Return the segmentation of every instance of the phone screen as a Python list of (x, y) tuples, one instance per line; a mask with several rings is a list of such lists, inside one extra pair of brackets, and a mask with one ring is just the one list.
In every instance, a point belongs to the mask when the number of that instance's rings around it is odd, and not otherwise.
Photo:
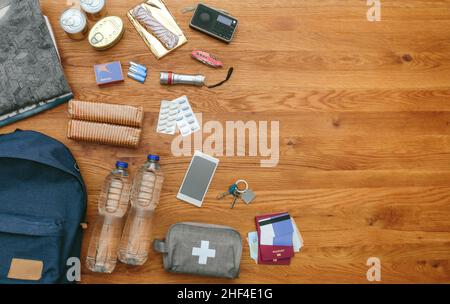
[(205, 195), (209, 185), (211, 179), (216, 169), (217, 163), (210, 161), (207, 159), (198, 156), (194, 156), (193, 160), (187, 173), (183, 184), (180, 190), (180, 193), (195, 199), (199, 201), (202, 201)]

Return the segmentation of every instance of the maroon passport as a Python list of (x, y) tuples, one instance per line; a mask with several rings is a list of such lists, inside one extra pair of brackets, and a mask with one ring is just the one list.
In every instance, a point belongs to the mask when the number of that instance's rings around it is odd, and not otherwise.
[[(264, 245), (258, 244), (258, 264), (281, 265), (289, 265), (292, 257), (294, 256), (294, 251), (293, 246), (276, 246)], [(284, 214), (285, 213), (277, 213), (273, 214), (270, 214), (258, 216), (255, 217), (256, 224), (258, 236), (258, 240), (261, 240), (261, 233), (260, 229), (259, 220), (277, 216)]]

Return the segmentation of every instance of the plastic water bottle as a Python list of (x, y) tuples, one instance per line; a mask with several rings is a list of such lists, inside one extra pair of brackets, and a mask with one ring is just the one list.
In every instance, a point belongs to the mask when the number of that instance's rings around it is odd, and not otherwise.
[(154, 212), (159, 200), (164, 177), (159, 165), (159, 156), (155, 155), (148, 155), (148, 160), (138, 171), (133, 181), (131, 200), (131, 208), (124, 229), (120, 245), (119, 254), (119, 259), (124, 263), (132, 265), (143, 265), (147, 260), (152, 241), (152, 224)]
[(127, 173), (128, 163), (118, 161), (114, 170), (110, 173), (106, 179), (98, 201), (98, 209), (99, 215), (94, 227), (88, 250), (87, 259), (87, 266), (90, 270), (95, 272), (110, 273), (114, 270), (117, 260), (117, 254), (123, 226), (123, 220), (128, 208), (131, 186), (131, 182)]

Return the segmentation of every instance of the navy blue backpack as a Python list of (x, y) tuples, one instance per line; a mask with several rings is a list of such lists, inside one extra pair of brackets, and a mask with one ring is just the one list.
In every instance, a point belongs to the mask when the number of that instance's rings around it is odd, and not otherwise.
[(18, 130), (12, 133), (0, 135), (0, 283), (66, 283), (73, 280), (67, 277), (67, 270), (71, 270), (76, 263), (67, 265), (68, 259), (74, 257), (79, 259), (80, 255), (82, 236), (82, 227), (85, 217), (87, 198), (85, 186), (74, 158), (68, 148), (58, 141), (38, 132)]

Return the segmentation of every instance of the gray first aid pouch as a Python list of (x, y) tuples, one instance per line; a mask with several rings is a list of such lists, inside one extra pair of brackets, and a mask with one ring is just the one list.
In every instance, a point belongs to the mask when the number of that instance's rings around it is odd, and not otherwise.
[(229, 227), (209, 224), (183, 222), (172, 225), (168, 231), (165, 240), (155, 240), (153, 244), (154, 250), (163, 254), (163, 263), (166, 270), (177, 273), (185, 273), (197, 275), (220, 277), (228, 278), (232, 279), (238, 277), (242, 252), (242, 240), (239, 232)]

